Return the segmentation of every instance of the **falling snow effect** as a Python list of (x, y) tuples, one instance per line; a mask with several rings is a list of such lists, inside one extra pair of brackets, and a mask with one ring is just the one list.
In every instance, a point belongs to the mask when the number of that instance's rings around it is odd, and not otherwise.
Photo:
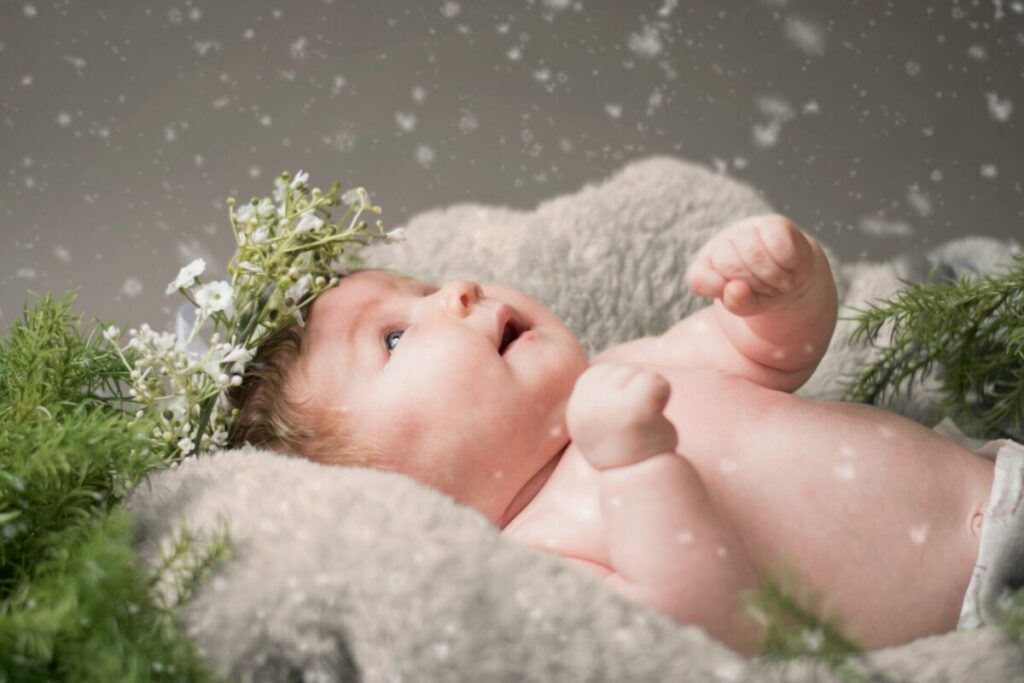
[(1008, 122), (1013, 111), (1013, 103), (1007, 98), (1001, 98), (997, 93), (989, 92), (985, 94), (987, 103), (988, 111), (994, 120), (1003, 123)]
[(773, 147), (778, 143), (783, 124), (793, 119), (794, 113), (791, 105), (783, 98), (772, 95), (758, 97), (757, 107), (762, 116), (766, 117), (767, 121), (753, 125), (753, 138), (756, 145), (763, 148)]
[(911, 237), (914, 233), (913, 228), (907, 223), (900, 221), (889, 220), (879, 217), (862, 217), (859, 222), (859, 230), (865, 235), (873, 237)]
[(794, 46), (804, 53), (813, 56), (821, 56), (825, 54), (825, 45), (824, 32), (815, 22), (799, 17), (793, 16), (785, 20), (785, 34), (788, 41)]

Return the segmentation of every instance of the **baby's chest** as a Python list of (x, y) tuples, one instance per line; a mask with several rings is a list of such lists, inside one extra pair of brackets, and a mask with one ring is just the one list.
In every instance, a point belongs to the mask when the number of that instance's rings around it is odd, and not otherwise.
[[(620, 353), (609, 359), (643, 365), (661, 374), (672, 385), (672, 392), (664, 414), (675, 427), (679, 438), (678, 451), (686, 454), (700, 470), (715, 469), (716, 463), (733, 461), (746, 447), (755, 426), (771, 408), (769, 397), (745, 380), (704, 368), (678, 368), (644, 363), (628, 354)], [(598, 472), (590, 466), (581, 452), (571, 443), (546, 486), (531, 503), (503, 532), (513, 540), (536, 549), (556, 554), (599, 575), (611, 573), (607, 549), (606, 531), (600, 508)], [(715, 476), (705, 476), (709, 489), (716, 488)]]
[(590, 467), (578, 450), (570, 444), (548, 482), (531, 503), (502, 532), (506, 537), (528, 547), (557, 555), (569, 562), (600, 576), (611, 574), (606, 541), (606, 531), (600, 508), (597, 471)]
[(641, 344), (650, 342), (650, 338), (615, 346), (593, 358), (591, 364), (609, 361), (634, 364), (660, 374), (671, 385), (671, 394), (663, 413), (675, 428), (679, 440), (677, 450), (690, 458), (699, 469), (703, 464), (734, 456), (737, 452), (748, 449), (753, 435), (764, 433), (769, 426), (765, 416), (777, 413), (784, 403), (793, 401), (792, 395), (763, 388), (744, 378), (707, 367), (688, 367), (650, 362), (650, 348)]

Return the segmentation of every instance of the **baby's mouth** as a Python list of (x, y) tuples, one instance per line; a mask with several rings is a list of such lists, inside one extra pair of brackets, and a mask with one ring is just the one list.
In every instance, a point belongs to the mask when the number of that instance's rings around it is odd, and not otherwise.
[(505, 325), (500, 345), (498, 350), (499, 354), (503, 355), (508, 347), (520, 336), (520, 332), (516, 328), (510, 319)]

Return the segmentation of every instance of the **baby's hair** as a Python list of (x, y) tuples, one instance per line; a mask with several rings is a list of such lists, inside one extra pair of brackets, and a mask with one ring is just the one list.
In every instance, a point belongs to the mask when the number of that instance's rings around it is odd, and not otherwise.
[[(309, 342), (307, 334), (312, 308), (310, 303), (303, 312), (307, 327), (293, 323), (274, 332), (260, 346), (246, 368), (241, 385), (229, 388), (228, 399), (238, 412), (230, 427), (227, 448), (237, 448), (247, 443), (255, 447), (272, 450), (326, 464), (361, 466), (380, 466), (380, 454), (369, 444), (357, 441), (352, 434), (352, 425), (347, 414), (310, 403), (311, 396), (303, 400), (293, 400), (291, 376), (301, 370)], [(368, 268), (362, 268), (338, 275), (342, 278)]]

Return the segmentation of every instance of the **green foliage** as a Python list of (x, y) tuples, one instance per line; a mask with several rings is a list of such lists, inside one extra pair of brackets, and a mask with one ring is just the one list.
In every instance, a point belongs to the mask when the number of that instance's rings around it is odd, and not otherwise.
[(84, 339), (78, 328), (82, 320), (73, 316), (71, 307), (75, 294), (72, 290), (55, 302), (49, 294), (33, 309), (24, 311), (22, 321), (11, 326), (9, 339), (4, 340), (0, 360), (0, 420), (10, 423), (25, 421), (29, 412), (46, 408), (73, 409), (84, 403), (109, 403), (112, 397), (121, 398), (118, 380), (127, 380), (127, 374), (118, 356), (97, 343), (95, 329)]
[[(120, 358), (102, 345), (101, 323), (83, 333), (81, 318), (72, 315), (73, 292), (56, 301), (48, 295), (26, 310), (0, 346), (0, 681), (85, 681), (212, 680), (192, 644), (175, 623), (172, 608), (161, 603), (155, 589), (162, 576), (146, 574), (131, 547), (131, 519), (123, 505), (124, 496), (145, 474), (166, 464), (149, 447), (145, 431), (153, 426), (143, 419), (132, 425), (122, 387), (129, 373)], [(216, 539), (204, 548), (190, 535), (179, 554), (194, 557), (186, 566), (170, 567), (177, 583), (192, 587), (227, 551), (227, 540)]]
[(910, 283), (890, 301), (870, 305), (867, 310), (853, 308), (855, 315), (845, 319), (857, 322), (851, 341), (877, 344), (883, 330), (889, 334), (881, 348), (881, 356), (846, 386), (846, 400), (878, 404), (909, 390), (914, 381), (935, 374), (941, 385), (940, 411), (954, 419), (967, 433), (985, 438), (1020, 437), (1024, 423), (1024, 256), (1016, 255), (1014, 265), (1003, 274), (974, 277), (967, 274), (954, 283)]
[(826, 668), (847, 683), (862, 683), (870, 679), (864, 675), (870, 671), (872, 681), (888, 681), (880, 672), (873, 670), (863, 657), (865, 651), (862, 645), (842, 634), (842, 627), (837, 617), (820, 618), (817, 596), (803, 588), (803, 598), (797, 598), (798, 589), (807, 583), (798, 580), (792, 570), (781, 579), (776, 579), (764, 572), (761, 576), (761, 585), (757, 590), (748, 592), (744, 597), (744, 607), (747, 614), (764, 627), (765, 640), (758, 655), (765, 661), (772, 662), (800, 659)]

